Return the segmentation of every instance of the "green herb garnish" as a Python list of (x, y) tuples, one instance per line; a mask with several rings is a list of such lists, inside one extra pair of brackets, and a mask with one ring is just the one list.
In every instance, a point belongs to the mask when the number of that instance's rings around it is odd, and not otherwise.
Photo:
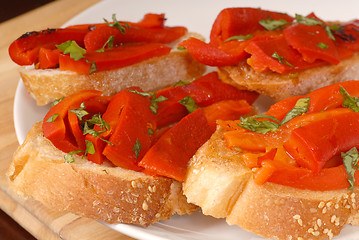
[(281, 124), (285, 124), (286, 123), (292, 119), (298, 116), (307, 112), (309, 107), (310, 102), (310, 98), (308, 97), (298, 99), (295, 105), (286, 115), (281, 122)]
[(158, 102), (161, 102), (167, 100), (167, 98), (163, 96), (156, 97), (156, 93), (152, 93), (154, 94), (147, 92), (140, 92), (136, 90), (129, 90), (129, 92), (135, 93), (145, 97), (149, 97), (151, 98), (151, 102), (150, 109), (152, 112), (152, 113), (157, 114), (158, 106)]
[(187, 85), (191, 83), (191, 81), (185, 80), (180, 80), (174, 84), (173, 87), (182, 86)]
[(108, 20), (104, 19), (104, 20), (108, 26), (117, 28), (118, 29), (119, 29), (122, 34), (125, 34), (126, 33), (126, 29), (128, 29), (131, 27), (126, 23), (121, 24), (116, 18), (116, 14), (112, 14), (112, 17), (113, 23), (110, 23)]
[(89, 152), (89, 154), (94, 154), (96, 153), (95, 148), (92, 142), (87, 140), (85, 140), (86, 145), (86, 149), (85, 154), (86, 156)]
[(225, 42), (233, 40), (247, 40), (251, 38), (252, 38), (252, 34), (247, 34), (249, 35), (241, 35), (233, 36), (229, 38), (224, 41)]
[(150, 136), (154, 134), (154, 130), (152, 128), (148, 128), (147, 131), (148, 135), (150, 135)]
[(318, 47), (322, 49), (327, 49), (328, 47), (328, 45), (322, 42), (318, 43), (320, 44), (317, 44)]
[(319, 20), (315, 18), (310, 18), (297, 14), (295, 15), (296, 21), (300, 24), (302, 24), (310, 26), (317, 25), (324, 25), (322, 24), (324, 23)]
[(105, 50), (106, 45), (109, 49), (113, 48), (114, 36), (110, 36), (101, 49), (96, 50), (96, 52), (104, 52)]
[(283, 56), (279, 56), (277, 52), (274, 52), (272, 55), (272, 57), (278, 60), (281, 64), (285, 64), (292, 68), (294, 68), (292, 64), (290, 63), (285, 59), (284, 58)]
[(133, 152), (135, 153), (136, 160), (137, 159), (141, 150), (141, 145), (139, 140), (137, 138), (133, 148)]
[(179, 50), (186, 50), (186, 47), (180, 46), (176, 48)]
[(61, 97), (61, 98), (54, 100), (51, 105), (52, 107), (56, 105), (64, 99), (66, 97)]
[(75, 154), (77, 154), (81, 152), (85, 152), (82, 150), (76, 150), (78, 151), (73, 151), (66, 154), (64, 157), (66, 163), (71, 163), (75, 161), (74, 157), (72, 156)]
[(54, 122), (59, 115), (60, 114), (56, 113), (55, 114), (49, 117), (46, 121), (47, 122)]
[(90, 113), (88, 113), (88, 112), (84, 110), (86, 108), (84, 102), (82, 103), (81, 104), (79, 109), (76, 109), (68, 110), (73, 113), (78, 117), (79, 121), (82, 121), (82, 118)]
[(273, 30), (280, 28), (281, 28), (285, 25), (289, 24), (290, 23), (283, 19), (280, 19), (276, 20), (269, 18), (268, 19), (264, 19), (259, 21), (259, 24), (263, 26), (265, 29), (270, 31)]
[(339, 91), (343, 97), (343, 107), (349, 108), (355, 112), (359, 112), (359, 98), (350, 96), (348, 92), (341, 86), (339, 90)]
[(92, 62), (88, 60), (86, 60), (86, 62), (91, 64), (89, 70), (89, 75), (97, 71), (98, 70), (97, 65), (95, 61), (92, 61)]
[(358, 170), (358, 164), (359, 156), (358, 151), (356, 147), (354, 147), (345, 153), (341, 153), (341, 157), (343, 158), (343, 163), (346, 171), (348, 175), (348, 177), (347, 179), (350, 185), (349, 189), (352, 190), (354, 190), (355, 183), (355, 179), (354, 175), (356, 170)]
[(77, 41), (72, 41), (70, 40), (68, 41), (55, 46), (65, 54), (69, 54), (72, 59), (76, 61), (77, 61), (83, 58), (86, 53), (86, 50), (78, 45), (76, 42)]
[[(268, 115), (256, 115), (258, 116), (253, 116), (245, 118), (241, 117), (241, 124), (237, 125), (247, 130), (254, 132), (262, 133), (264, 134), (268, 132), (273, 132), (277, 131), (280, 126), (280, 121), (272, 116)], [(260, 121), (256, 119), (267, 119), (265, 118), (270, 119), (274, 121), (264, 120)]]
[(179, 103), (186, 107), (187, 110), (191, 113), (197, 109), (199, 108), (199, 107), (191, 96), (187, 96), (187, 97), (182, 98), (184, 99), (179, 100)]

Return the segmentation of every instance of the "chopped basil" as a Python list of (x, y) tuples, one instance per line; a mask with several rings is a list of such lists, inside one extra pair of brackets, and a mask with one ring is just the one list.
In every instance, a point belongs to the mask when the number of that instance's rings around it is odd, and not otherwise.
[(339, 91), (343, 97), (343, 107), (349, 108), (355, 112), (359, 112), (359, 98), (350, 96), (348, 92), (341, 86), (339, 90)]
[(247, 40), (251, 38), (252, 38), (252, 34), (247, 34), (249, 35), (241, 35), (233, 36), (229, 38), (224, 41), (225, 42), (233, 40)]
[(272, 55), (272, 57), (278, 60), (281, 64), (285, 64), (292, 68), (294, 68), (293, 65), (286, 60), (285, 60), (283, 56), (279, 56), (277, 52), (274, 52)]
[(342, 27), (341, 26), (337, 24), (334, 24), (329, 26), (331, 30), (336, 31), (340, 30)]
[(56, 105), (64, 99), (66, 97), (61, 97), (61, 98), (54, 100), (51, 105), (52, 107)]
[(133, 152), (135, 153), (136, 160), (137, 159), (141, 150), (141, 145), (139, 140), (137, 138), (133, 148)]
[(122, 34), (125, 34), (126, 33), (126, 29), (128, 29), (131, 27), (126, 23), (121, 24), (116, 18), (116, 14), (112, 14), (112, 17), (113, 23), (110, 23), (108, 20), (104, 19), (104, 20), (108, 26), (117, 28), (118, 29), (119, 29)]
[(71, 58), (76, 61), (77, 61), (83, 58), (86, 53), (86, 50), (78, 45), (76, 42), (77, 41), (73, 41), (70, 40), (68, 41), (55, 46), (65, 54), (70, 54), (70, 58)]
[[(245, 118), (241, 117), (241, 124), (238, 124), (238, 126), (250, 131), (255, 132), (262, 133), (264, 134), (268, 132), (273, 132), (277, 131), (280, 126), (279, 120), (273, 117), (274, 116), (264, 115), (259, 115), (257, 116), (253, 116)], [(274, 120), (276, 122), (266, 120), (260, 121), (256, 119), (260, 119), (262, 118), (266, 118)]]
[(79, 121), (82, 121), (82, 118), (90, 113), (88, 113), (88, 112), (84, 110), (86, 108), (84, 102), (82, 103), (81, 104), (79, 109), (76, 109), (68, 110), (73, 113), (78, 117)]
[(56, 113), (55, 114), (49, 117), (46, 121), (47, 122), (54, 122), (59, 115), (60, 114)]
[(309, 107), (310, 102), (310, 98), (308, 97), (304, 97), (306, 98), (301, 98), (298, 100), (297, 101), (295, 105), (286, 115), (281, 122), (281, 124), (285, 124), (286, 123), (292, 119), (298, 116), (307, 112)]
[(331, 29), (328, 25), (324, 25), (326, 26), (324, 27), (326, 32), (327, 32), (328, 35), (330, 39), (333, 39), (331, 40), (335, 41), (335, 38), (333, 34), (332, 33)]
[(179, 100), (179, 103), (186, 107), (186, 108), (190, 113), (194, 111), (199, 108), (199, 107), (191, 96), (187, 96), (187, 97), (182, 98), (184, 99)]
[(106, 44), (109, 49), (113, 48), (114, 36), (110, 36), (101, 49), (96, 50), (96, 52), (104, 52), (105, 50)]
[(297, 14), (295, 15), (296, 21), (300, 24), (302, 24), (310, 26), (317, 25), (324, 25), (322, 24), (324, 23), (319, 20), (315, 18), (310, 18), (302, 16), (302, 15)]
[(191, 81), (185, 80), (179, 80), (178, 82), (173, 85), (173, 87), (182, 86), (187, 85), (191, 83)]
[(140, 92), (136, 90), (129, 90), (129, 92), (135, 93), (145, 97), (151, 97), (151, 103), (150, 107), (149, 107), (152, 112), (152, 113), (157, 114), (158, 106), (158, 104), (156, 103), (161, 102), (167, 100), (167, 98), (163, 96), (156, 97), (156, 93), (150, 94), (152, 93), (146, 92)]
[[(83, 131), (83, 135), (90, 134), (95, 137), (98, 137), (103, 141), (111, 145), (115, 145), (113, 143), (107, 140), (100, 137), (100, 134), (110, 129), (110, 127), (108, 123), (103, 119), (101, 118), (100, 114), (94, 114), (91, 119), (87, 120), (84, 124)], [(102, 130), (101, 131), (97, 131), (93, 129), (95, 125), (99, 125), (100, 126)]]
[(75, 161), (74, 157), (72, 156), (75, 154), (77, 154), (81, 152), (85, 152), (82, 150), (76, 150), (78, 151), (73, 151), (66, 154), (64, 157), (66, 163), (71, 163)]
[(87, 140), (85, 140), (86, 145), (86, 149), (85, 154), (86, 156), (89, 152), (89, 154), (94, 154), (96, 153), (95, 148), (92, 142)]
[(283, 19), (273, 20), (275, 19), (267, 18), (269, 19), (264, 19), (259, 21), (259, 24), (263, 26), (266, 30), (274, 30), (278, 28), (282, 28), (285, 24), (286, 25), (290, 23)]
[(150, 128), (147, 129), (148, 135), (153, 135), (154, 134), (154, 130)]
[(327, 49), (328, 47), (328, 45), (322, 42), (318, 43), (320, 44), (317, 44), (318, 47), (322, 49)]
[(359, 156), (358, 151), (356, 147), (354, 147), (345, 153), (341, 153), (341, 157), (343, 158), (343, 163), (346, 171), (348, 175), (348, 179), (347, 179), (350, 185), (349, 189), (352, 190), (354, 190), (355, 183), (355, 179), (354, 175), (356, 170), (358, 170), (358, 164)]
[(88, 60), (85, 61), (91, 64), (89, 70), (89, 75), (97, 71), (98, 70), (97, 65), (95, 61), (92, 61), (92, 62)]
[(105, 169), (101, 170), (103, 171), (107, 174), (109, 174), (107, 170)]
[(186, 47), (180, 46), (176, 48), (179, 50), (186, 50)]

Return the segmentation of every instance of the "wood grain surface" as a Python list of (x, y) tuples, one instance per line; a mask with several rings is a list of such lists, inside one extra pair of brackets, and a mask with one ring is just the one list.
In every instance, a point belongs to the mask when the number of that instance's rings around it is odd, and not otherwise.
[(12, 41), (27, 31), (40, 30), (50, 27), (59, 27), (74, 16), (82, 11), (100, 1), (98, 0), (58, 0), (20, 16), (4, 22), (0, 24), (1, 39), (0, 42), (0, 103), (0, 166), (0, 208), (33, 235), (37, 239), (51, 240), (54, 239), (77, 240), (108, 239), (129, 240), (133, 239), (109, 228), (96, 221), (80, 217), (67, 213), (59, 213), (45, 207), (35, 200), (28, 199), (26, 200), (19, 197), (9, 189), (5, 174), (10, 163), (13, 154), (18, 146), (13, 123), (13, 102), (16, 88), (19, 78), (18, 71), (19, 67), (11, 61), (8, 55), (8, 47)]

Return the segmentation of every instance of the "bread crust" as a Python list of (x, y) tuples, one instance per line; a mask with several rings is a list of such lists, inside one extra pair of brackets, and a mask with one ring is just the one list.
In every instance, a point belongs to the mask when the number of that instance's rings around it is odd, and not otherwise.
[(203, 74), (205, 70), (205, 66), (195, 61), (187, 51), (173, 51), (166, 55), (149, 59), (142, 62), (118, 69), (96, 72), (89, 75), (82, 75), (69, 71), (62, 71), (58, 69), (24, 69), (20, 71), (20, 74), (26, 89), (36, 100), (38, 105), (45, 105), (57, 99), (81, 90), (92, 89), (100, 90), (106, 95), (113, 95), (123, 89), (132, 86), (139, 86), (145, 91), (156, 90), (170, 85), (184, 79), (192, 79)]
[(240, 155), (226, 147), (224, 139), (222, 138), (224, 130), (219, 127), (211, 139), (200, 148), (190, 162), (183, 188), (189, 202), (196, 204), (201, 207), (204, 214), (224, 218), (231, 225), (237, 225), (246, 230), (253, 232), (266, 238), (275, 239), (329, 239), (338, 234), (346, 224), (358, 225), (358, 213), (359, 191), (357, 187), (353, 192), (347, 189), (332, 191), (317, 191), (303, 190), (267, 182), (263, 185), (258, 185), (254, 183), (252, 171), (241, 163)]
[(70, 163), (65, 163), (64, 158), (65, 153), (55, 148), (50, 141), (43, 137), (42, 133), (41, 122), (37, 122), (32, 128), (24, 142), (15, 153), (7, 174), (11, 187), (19, 194), (26, 197), (31, 197), (54, 209), (72, 212), (81, 216), (91, 218), (109, 223), (132, 223), (146, 226), (161, 219), (169, 219), (174, 213), (183, 214), (192, 213), (198, 208), (194, 205), (189, 204), (182, 192), (181, 183), (165, 177), (152, 177), (142, 173), (115, 167), (109, 164), (97, 165), (79, 156), (74, 156), (76, 162)]
[(343, 60), (337, 65), (327, 65), (313, 68), (290, 74), (281, 74), (270, 71), (264, 72), (257, 72), (250, 67), (245, 61), (240, 62), (237, 66), (218, 67), (219, 77), (225, 82), (233, 85), (241, 89), (255, 91), (266, 96), (272, 97), (276, 102), (287, 98), (293, 96), (306, 94), (316, 89), (335, 83), (359, 78), (359, 53), (355, 53), (353, 57)]

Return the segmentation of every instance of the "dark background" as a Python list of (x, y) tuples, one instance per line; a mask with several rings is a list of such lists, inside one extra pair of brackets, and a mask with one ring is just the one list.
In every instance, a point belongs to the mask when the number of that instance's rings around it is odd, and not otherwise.
[(26, 12), (46, 4), (55, 0), (2, 0), (0, 6), (0, 22), (2, 22), (12, 18)]
[[(0, 6), (0, 23), (22, 14), (53, 1), (55, 0), (5, 0), (2, 0)], [(19, 225), (16, 222), (0, 209), (0, 239), (3, 240), (37, 240)]]

